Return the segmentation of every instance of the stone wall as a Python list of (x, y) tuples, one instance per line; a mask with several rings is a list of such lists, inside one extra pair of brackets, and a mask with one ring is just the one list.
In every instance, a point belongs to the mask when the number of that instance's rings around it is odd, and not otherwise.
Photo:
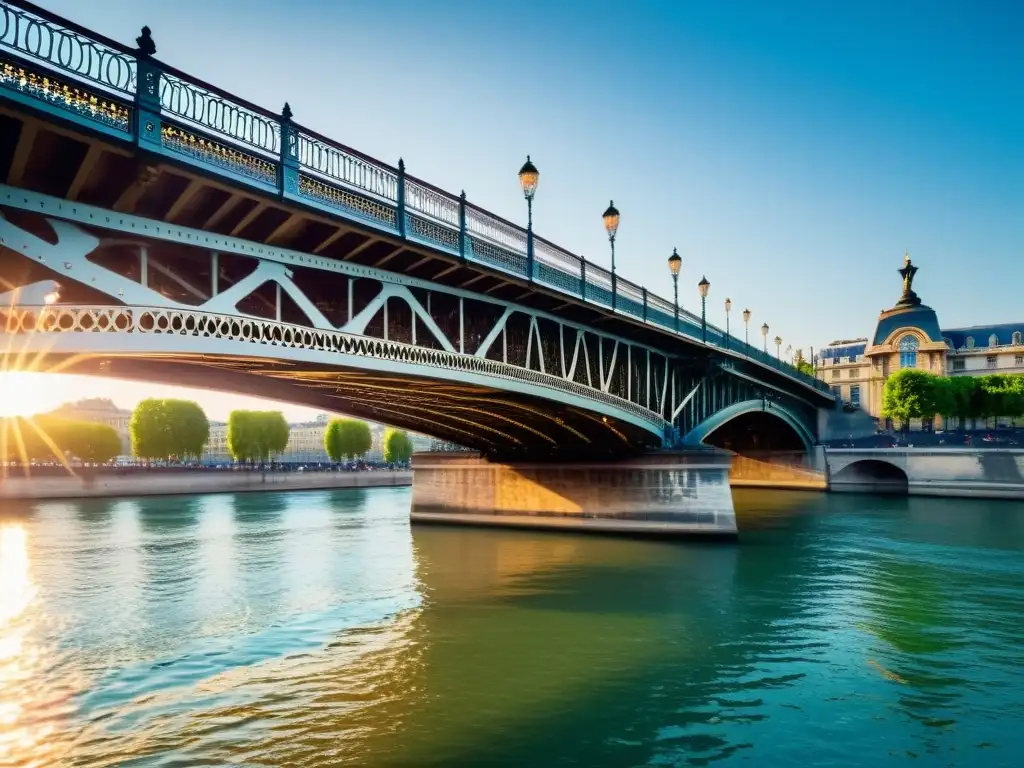
[(955, 448), (932, 449), (924, 448), (895, 448), (891, 449), (830, 449), (826, 452), (830, 489), (836, 491), (891, 492), (901, 490), (912, 495), (936, 495), (960, 497), (1024, 498), (1024, 451), (1007, 449)]
[(730, 484), (734, 487), (754, 487), (808, 490), (827, 490), (827, 479), (823, 461), (819, 460), (819, 451), (812, 455), (801, 453), (787, 453), (781, 452), (750, 455), (733, 455), (730, 473)]
[(491, 463), (475, 455), (430, 453), (416, 454), (413, 459), (413, 522), (463, 523), (664, 535), (736, 535), (736, 523), (728, 481), (729, 454), (712, 449), (692, 451), (654, 454), (636, 459), (606, 463), (516, 464)]
[(58, 475), (27, 477), (12, 474), (0, 481), (0, 499), (43, 499), (97, 497), (133, 497), (138, 496), (262, 491), (309, 490), (361, 487), (408, 486), (412, 481), (412, 472), (272, 472), (199, 470), (191, 472), (134, 472), (121, 475), (109, 473), (89, 473), (82, 471), (78, 476)]

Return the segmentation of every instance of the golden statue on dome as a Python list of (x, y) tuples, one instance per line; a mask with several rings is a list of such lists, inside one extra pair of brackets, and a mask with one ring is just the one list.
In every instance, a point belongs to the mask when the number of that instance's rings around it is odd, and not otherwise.
[(906, 251), (904, 265), (898, 272), (903, 279), (903, 292), (896, 306), (916, 306), (921, 304), (921, 300), (912, 289), (913, 280), (919, 268), (914, 266), (909, 255), (909, 251)]

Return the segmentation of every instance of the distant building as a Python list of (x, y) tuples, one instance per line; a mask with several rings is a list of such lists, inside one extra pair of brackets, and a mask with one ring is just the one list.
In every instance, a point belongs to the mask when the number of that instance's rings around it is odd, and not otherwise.
[(130, 426), (132, 411), (119, 408), (109, 399), (103, 398), (90, 398), (64, 404), (47, 414), (57, 418), (79, 421), (86, 421), (105, 424), (115, 429), (121, 441), (121, 454), (128, 455), (131, 451)]
[[(999, 325), (941, 329), (935, 310), (923, 304), (911, 286), (918, 269), (907, 256), (899, 273), (903, 279), (903, 292), (898, 302), (891, 308), (880, 312), (872, 337), (833, 342), (822, 349), (815, 362), (816, 376), (830, 385), (834, 394), (847, 404), (861, 409), (880, 421), (885, 380), (896, 370), (912, 368), (943, 376), (966, 376), (996, 373), (1024, 373), (1024, 322)], [(913, 429), (930, 429), (934, 425), (927, 419), (909, 426)]]

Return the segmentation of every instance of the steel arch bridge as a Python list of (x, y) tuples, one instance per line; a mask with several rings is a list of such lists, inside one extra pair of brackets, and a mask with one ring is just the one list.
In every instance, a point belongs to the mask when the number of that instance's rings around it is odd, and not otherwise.
[(749, 414), (770, 414), (806, 447), (815, 440), (818, 409), (832, 405), (827, 387), (711, 325), (703, 342), (699, 319), (645, 290), (459, 198), (375, 160), (295, 124), (289, 108), (277, 116), (157, 61), (148, 29), (130, 49), (26, 3), (0, 0), (0, 179), (0, 297), (5, 363), (225, 389), (272, 397), (404, 426), (504, 458), (616, 456), (707, 440)]

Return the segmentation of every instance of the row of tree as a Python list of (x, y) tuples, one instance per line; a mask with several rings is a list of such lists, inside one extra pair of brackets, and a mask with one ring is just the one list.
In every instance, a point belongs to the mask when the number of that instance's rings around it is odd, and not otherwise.
[(115, 429), (107, 425), (93, 422), (63, 419), (44, 415), (31, 418), (11, 418), (0, 420), (0, 452), (4, 461), (61, 461), (71, 458), (90, 463), (107, 463), (121, 452), (120, 438)]
[[(108, 463), (122, 452), (120, 438), (114, 427), (95, 422), (71, 420), (44, 415), (31, 418), (0, 419), (0, 446), (5, 460), (51, 461), (72, 458), (91, 463)], [(133, 410), (129, 428), (133, 455), (148, 461), (195, 460), (201, 458), (210, 436), (209, 422), (201, 407), (196, 402), (174, 399), (146, 399)], [(281, 411), (236, 410), (230, 413), (227, 428), (227, 449), (235, 462), (262, 463), (284, 452), (289, 438), (290, 428)], [(367, 423), (352, 419), (336, 419), (329, 424), (324, 434), (324, 448), (332, 461), (352, 460), (363, 456), (372, 448), (372, 436)], [(406, 432), (388, 427), (383, 440), (384, 460), (389, 463), (407, 463), (413, 452), (412, 443)]]
[(967, 421), (974, 423), (981, 419), (984, 423), (1002, 418), (1015, 421), (1024, 417), (1024, 374), (994, 374), (986, 376), (943, 377), (915, 369), (904, 369), (895, 373), (887, 379), (883, 392), (882, 415), (904, 428), (914, 419), (942, 416), (947, 424), (963, 428)]
[[(365, 455), (372, 446), (372, 436), (368, 425), (364, 422), (352, 419), (336, 419), (329, 423), (324, 435), (324, 448), (332, 462), (350, 461)], [(383, 457), (385, 462), (404, 464), (410, 459), (413, 452), (412, 443), (406, 432), (389, 427), (385, 432), (383, 440)]]

